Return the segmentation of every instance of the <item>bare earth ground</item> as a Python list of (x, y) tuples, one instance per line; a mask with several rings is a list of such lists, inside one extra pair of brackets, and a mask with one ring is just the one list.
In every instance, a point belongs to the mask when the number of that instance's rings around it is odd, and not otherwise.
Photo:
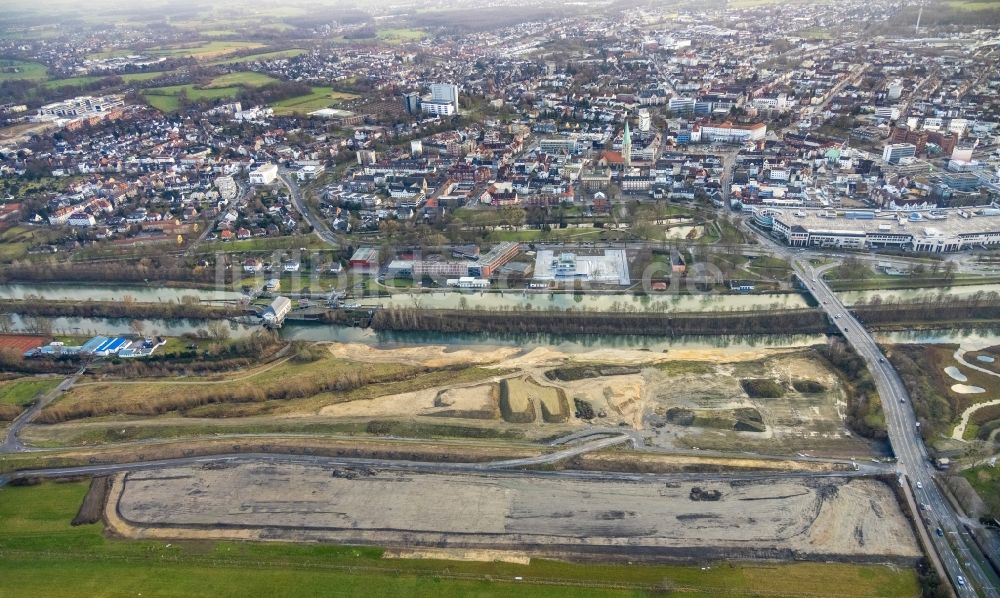
[(246, 464), (207, 468), (195, 466), (126, 474), (117, 478), (105, 513), (113, 530), (125, 536), (144, 538), (235, 538), (375, 544), (409, 548), (425, 547), (479, 549), (518, 547), (521, 552), (601, 552), (613, 554), (708, 555), (754, 558), (765, 556), (823, 559), (893, 560), (918, 558), (920, 549), (888, 486), (868, 479), (820, 478), (778, 478), (697, 484), (703, 489), (721, 491), (719, 500), (693, 500), (691, 482), (588, 480), (510, 474), (475, 475), (371, 471), (349, 480), (324, 467), (286, 464)]
[[(762, 452), (772, 454), (864, 457), (873, 453), (875, 446), (851, 435), (845, 424), (845, 394), (835, 373), (808, 348), (772, 349), (767, 348), (681, 349), (660, 353), (634, 349), (600, 349), (570, 352), (554, 346), (524, 350), (508, 347), (481, 347), (452, 350), (445, 346), (379, 349), (360, 344), (329, 343), (330, 354), (357, 363), (403, 363), (428, 367), (473, 366), (496, 369), (496, 376), (467, 382), (443, 383), (436, 387), (349, 401), (292, 401), (279, 412), (265, 416), (197, 417), (198, 413), (82, 420), (53, 425), (32, 425), (22, 437), (41, 446), (73, 445), (74, 430), (95, 432), (83, 438), (100, 438), (99, 429), (115, 430), (128, 425), (152, 428), (165, 424), (182, 427), (190, 425), (214, 428), (221, 434), (238, 427), (281, 421), (291, 426), (392, 419), (437, 425), (470, 426), (518, 431), (525, 439), (550, 438), (589, 426), (613, 427), (623, 426), (643, 432), (649, 445), (667, 448)], [(531, 379), (538, 385), (564, 392), (570, 413), (566, 422), (545, 422), (540, 415), (525, 423), (504, 422), (499, 410), (499, 382), (504, 379)], [(596, 365), (640, 367), (639, 371), (561, 381), (546, 374), (554, 369)], [(765, 378), (779, 383), (785, 390), (784, 396), (776, 399), (751, 399), (739, 383), (745, 378)], [(759, 413), (759, 431), (742, 431), (727, 422), (738, 409)], [(666, 417), (670, 409), (686, 409), (699, 413), (699, 421), (683, 425)], [(821, 383), (826, 390), (813, 394), (796, 392), (791, 382), (803, 380)], [(579, 400), (591, 406), (595, 418), (588, 421), (574, 416)]]
[[(546, 386), (562, 388), (574, 412), (574, 398), (590, 403), (596, 416), (592, 423), (572, 417), (562, 427), (623, 425), (649, 433), (649, 443), (666, 448), (693, 448), (794, 454), (800, 452), (821, 455), (870, 455), (873, 449), (869, 442), (853, 436), (845, 424), (846, 398), (835, 373), (807, 349), (689, 349), (659, 353), (630, 349), (601, 349), (569, 354), (551, 346), (518, 353), (511, 349), (447, 351), (444, 346), (415, 349), (375, 349), (366, 346), (332, 345), (330, 350), (339, 356), (375, 361), (401, 360), (424, 365), (470, 363), (513, 370), (486, 382), (385, 396), (370, 400), (330, 405), (319, 409), (319, 415), (334, 417), (410, 417), (435, 416), (460, 407), (443, 407), (439, 398), (445, 395), (452, 404), (483, 405), (482, 397), (498, 380), (528, 377)], [(734, 409), (755, 409), (762, 418), (763, 432), (673, 424), (664, 417), (671, 408), (693, 409), (706, 416), (731, 414)], [(545, 377), (552, 368), (597, 363), (620, 365), (643, 366), (641, 373), (558, 381)], [(741, 378), (768, 378), (778, 382), (787, 389), (783, 397), (775, 399), (751, 399), (740, 385)], [(808, 380), (821, 383), (827, 390), (811, 394), (794, 391), (791, 381)], [(688, 373), (657, 367), (694, 361), (708, 371)], [(551, 428), (538, 417), (533, 423), (520, 424), (526, 431)]]

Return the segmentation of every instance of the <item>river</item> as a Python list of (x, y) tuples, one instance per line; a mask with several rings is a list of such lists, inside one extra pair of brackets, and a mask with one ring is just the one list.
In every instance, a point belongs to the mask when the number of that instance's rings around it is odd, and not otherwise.
[[(790, 309), (807, 307), (808, 303), (802, 295), (791, 293), (729, 294), (697, 294), (687, 295), (671, 293), (640, 296), (623, 293), (589, 294), (526, 292), (522, 291), (482, 292), (435, 291), (415, 294), (401, 292), (389, 297), (359, 299), (358, 303), (364, 306), (411, 307), (450, 309), (462, 308), (507, 309), (559, 310), (576, 309), (587, 311), (679, 311), (687, 312), (762, 309)], [(179, 302), (185, 297), (194, 297), (202, 301), (237, 301), (242, 295), (238, 291), (128, 285), (60, 284), (0, 283), (0, 297), (20, 299), (27, 297), (39, 297), (50, 300), (113, 301), (129, 297), (138, 302)], [(837, 293), (848, 306), (876, 296), (906, 300), (943, 294), (951, 297), (967, 297), (979, 292), (1000, 292), (1000, 283), (937, 288), (849, 291)]]
[[(728, 335), (683, 337), (677, 338), (641, 335), (579, 335), (459, 333), (376, 331), (369, 329), (305, 323), (288, 323), (279, 332), (286, 340), (296, 340), (359, 343), (380, 347), (435, 345), (474, 347), (516, 346), (530, 348), (546, 346), (557, 347), (566, 352), (583, 351), (595, 348), (630, 348), (660, 352), (674, 348), (730, 348), (736, 350), (754, 347), (789, 347), (806, 346), (826, 342), (825, 335)], [(884, 343), (913, 343), (960, 344), (972, 350), (1000, 344), (1000, 329), (994, 328), (953, 329), (878, 333), (875, 338)], [(112, 335), (133, 333), (132, 320), (100, 318), (63, 318), (47, 318), (54, 334), (77, 335)], [(209, 321), (182, 319), (178, 320), (141, 320), (142, 333), (148, 335), (176, 336), (207, 331)], [(229, 335), (235, 339), (250, 335), (261, 327), (229, 322)], [(30, 319), (14, 315), (13, 320), (14, 330), (30, 329)]]

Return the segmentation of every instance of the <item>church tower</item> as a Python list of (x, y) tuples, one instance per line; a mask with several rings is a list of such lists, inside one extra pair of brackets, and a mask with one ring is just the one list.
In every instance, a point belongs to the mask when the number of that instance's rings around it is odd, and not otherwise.
[(622, 147), (622, 154), (624, 169), (627, 170), (631, 168), (631, 160), (632, 146), (631, 135), (629, 125), (628, 117), (626, 114), (624, 133)]

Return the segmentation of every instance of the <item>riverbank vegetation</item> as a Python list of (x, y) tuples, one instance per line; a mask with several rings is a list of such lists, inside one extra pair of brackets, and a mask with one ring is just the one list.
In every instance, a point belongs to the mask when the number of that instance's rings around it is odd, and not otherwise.
[[(996, 377), (969, 368), (961, 367), (953, 357), (957, 345), (938, 345), (900, 344), (891, 346), (888, 356), (908, 391), (924, 437), (933, 447), (942, 436), (950, 436), (953, 427), (966, 409), (975, 404), (996, 396), (995, 392), (1000, 386)], [(968, 437), (974, 439), (985, 431), (986, 439), (998, 425), (993, 422), (1000, 417), (1000, 409), (988, 405), (974, 412), (969, 421)], [(945, 372), (945, 368), (955, 366), (965, 379), (963, 384), (983, 388), (986, 392), (979, 394), (960, 393), (952, 389), (956, 381)]]
[(194, 297), (186, 297), (180, 302), (138, 302), (127, 297), (122, 301), (91, 301), (43, 300), (34, 298), (16, 299), (0, 299), (0, 314), (18, 314), (24, 316), (48, 318), (64, 317), (81, 318), (141, 319), (196, 319), (200, 320), (232, 318), (246, 314), (244, 308), (233, 304), (213, 304), (200, 302)]
[(821, 333), (827, 331), (828, 326), (822, 312), (815, 310), (784, 310), (741, 312), (690, 313), (640, 313), (549, 311), (500, 311), (422, 310), (410, 308), (390, 308), (376, 311), (371, 321), (371, 327), (377, 330), (406, 330), (475, 333), (611, 334), (652, 335), (660, 336), (768, 334), (803, 333)]
[(878, 441), (886, 440), (888, 436), (885, 419), (880, 399), (873, 378), (864, 361), (843, 339), (833, 338), (825, 345), (818, 347), (818, 354), (830, 363), (840, 375), (843, 383), (848, 407), (846, 421), (849, 428), (863, 437)]

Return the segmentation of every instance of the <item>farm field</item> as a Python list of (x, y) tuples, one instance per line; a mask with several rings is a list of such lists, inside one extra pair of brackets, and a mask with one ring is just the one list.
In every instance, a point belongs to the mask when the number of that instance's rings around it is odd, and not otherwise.
[[(36, 594), (59, 598), (98, 593), (110, 597), (173, 595), (242, 598), (253, 593), (277, 596), (328, 596), (332, 587), (345, 594), (426, 596), (438, 598), (473, 595), (483, 597), (562, 596), (634, 596), (665, 588), (684, 589), (681, 595), (699, 598), (744, 596), (748, 590), (759, 596), (788, 596), (829, 591), (832, 587), (849, 587), (851, 596), (911, 597), (918, 594), (916, 576), (911, 570), (884, 566), (816, 563), (772, 564), (718, 564), (708, 573), (697, 566), (581, 564), (535, 559), (528, 564), (393, 558), (382, 548), (270, 542), (120, 540), (105, 536), (101, 522), (70, 526), (88, 489), (86, 482), (0, 488), (0, 548), (4, 553), (4, 574), (0, 579), (0, 595), (16, 588), (31, 587)], [(607, 588), (608, 582), (621, 585), (621, 589)]]
[(272, 107), (276, 115), (287, 115), (295, 113), (304, 114), (334, 105), (340, 101), (352, 99), (356, 97), (352, 94), (337, 92), (327, 87), (314, 87), (312, 94), (290, 98), (273, 103)]

